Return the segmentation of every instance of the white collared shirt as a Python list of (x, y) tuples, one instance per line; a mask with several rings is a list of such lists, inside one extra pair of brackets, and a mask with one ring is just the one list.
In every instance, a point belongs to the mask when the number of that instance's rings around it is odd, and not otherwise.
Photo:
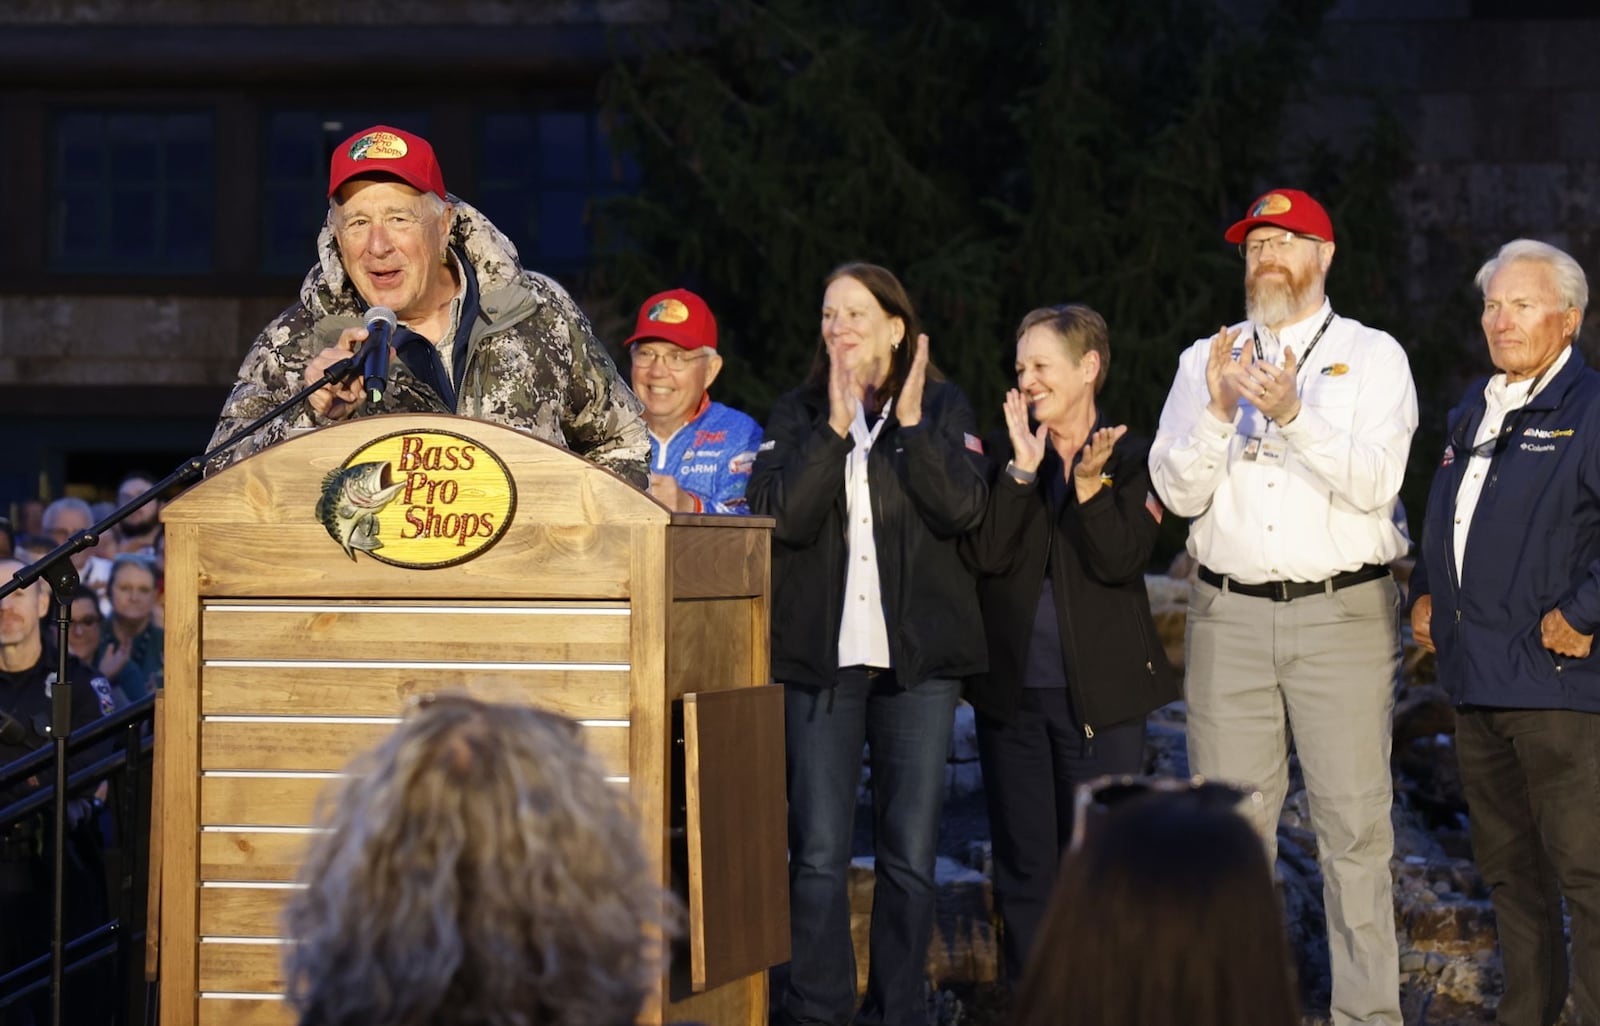
[(867, 425), (863, 406), (859, 403), (849, 432), (855, 446), (846, 457), (845, 484), (847, 515), (847, 562), (843, 610), (839, 632), (838, 663), (840, 667), (860, 665), (889, 669), (892, 665), (881, 591), (881, 584), (873, 528), (868, 466), (870, 451), (885, 424), (888, 406), (871, 427)]
[[(1486, 410), (1473, 444), (1474, 448), (1497, 437), (1508, 414), (1526, 404), (1558, 374), (1570, 356), (1571, 348), (1569, 344), (1541, 377), (1508, 384), (1504, 373), (1495, 374), (1487, 381), (1484, 391)], [(1453, 527), (1453, 544), (1459, 584), (1465, 567), (1464, 556), (1471, 524), (1493, 453), (1478, 455), (1458, 454), (1470, 460), (1458, 489)], [(1537, 391), (1532, 390), (1537, 383)]]
[[(1150, 454), (1150, 469), (1157, 494), (1171, 511), (1191, 518), (1187, 550), (1207, 568), (1251, 584), (1279, 580), (1316, 581), (1369, 564), (1385, 564), (1404, 555), (1410, 544), (1392, 519), (1419, 411), (1406, 353), (1390, 335), (1335, 315), (1297, 376), (1302, 410), (1288, 426), (1273, 425), (1246, 399), (1240, 400), (1231, 422), (1220, 421), (1207, 410), (1206, 364), (1212, 339), (1202, 337), (1183, 353)], [(1281, 330), (1276, 344), (1263, 332), (1264, 358), (1280, 366), (1285, 345), (1301, 358), (1332, 310), (1327, 300), (1316, 313)], [(1236, 347), (1253, 344), (1253, 325), (1243, 321)], [(1281, 458), (1261, 459), (1262, 445), (1281, 454)]]

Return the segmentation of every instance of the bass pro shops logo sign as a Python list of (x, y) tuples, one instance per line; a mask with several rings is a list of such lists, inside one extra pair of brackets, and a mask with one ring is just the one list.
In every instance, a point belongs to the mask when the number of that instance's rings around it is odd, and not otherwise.
[(443, 431), (401, 432), (377, 439), (350, 456), (342, 466), (325, 477), (316, 509), (317, 518), (353, 562), (358, 550), (383, 563), (415, 570), (453, 566), (483, 553), (505, 533), (515, 507), (515, 486), (506, 465), (494, 454), (474, 440)]

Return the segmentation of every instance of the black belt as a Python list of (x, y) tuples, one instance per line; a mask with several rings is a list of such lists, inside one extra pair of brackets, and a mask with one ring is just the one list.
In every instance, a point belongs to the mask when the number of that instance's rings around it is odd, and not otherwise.
[(1317, 594), (1322, 594), (1381, 579), (1389, 576), (1388, 566), (1379, 564), (1369, 564), (1352, 571), (1341, 573), (1318, 582), (1274, 581), (1257, 584), (1244, 583), (1224, 575), (1218, 575), (1202, 565), (1197, 572), (1201, 581), (1232, 593), (1284, 602)]

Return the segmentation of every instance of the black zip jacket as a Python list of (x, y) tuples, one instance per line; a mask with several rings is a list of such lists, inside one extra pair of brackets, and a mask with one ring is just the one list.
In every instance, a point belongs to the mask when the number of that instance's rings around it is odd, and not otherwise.
[(978, 589), (988, 647), (989, 673), (967, 682), (965, 697), (977, 710), (1006, 722), (1013, 716), (1023, 688), (1032, 631), (1047, 562), (1051, 575), (1068, 686), (1073, 705), (1089, 737), (1095, 728), (1130, 721), (1180, 697), (1180, 686), (1156, 636), (1143, 575), (1157, 540), (1158, 523), (1145, 504), (1152, 490), (1147, 464), (1149, 441), (1126, 435), (1116, 443), (1103, 473), (1111, 482), (1081, 506), (1071, 483), (1055, 490), (1062, 500), (1053, 500), (1047, 483), (1067, 472), (1054, 448), (1048, 449), (1035, 481), (1023, 486), (1003, 471), (1012, 453), (1008, 437), (991, 443), (989, 504), (983, 524), (963, 542), (963, 552), (979, 576)]
[[(961, 559), (957, 541), (980, 522), (988, 494), (972, 410), (962, 392), (952, 383), (928, 381), (924, 393), (922, 421), (914, 427), (902, 428), (891, 412), (871, 450), (868, 466), (874, 534), (891, 656), (902, 687), (935, 677), (963, 678), (984, 670), (986, 660), (973, 577)], [(816, 688), (831, 688), (835, 682), (847, 554), (845, 466), (854, 441), (840, 437), (827, 425), (828, 399), (824, 389), (801, 389), (780, 397), (772, 412), (746, 493), (751, 511), (776, 518), (772, 549), (772, 663), (775, 680)]]

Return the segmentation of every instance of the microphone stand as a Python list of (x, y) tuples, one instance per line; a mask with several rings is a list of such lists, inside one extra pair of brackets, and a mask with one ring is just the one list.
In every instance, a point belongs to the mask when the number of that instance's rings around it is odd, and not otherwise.
[(53, 879), (51, 947), (51, 1026), (64, 1026), (62, 1005), (64, 974), (64, 883), (67, 818), (68, 741), (72, 727), (68, 644), (71, 616), (71, 596), (81, 579), (70, 557), (97, 544), (101, 535), (171, 487), (189, 483), (201, 476), (210, 461), (228, 451), (323, 388), (346, 380), (360, 369), (380, 332), (374, 332), (356, 353), (333, 364), (325, 374), (203, 454), (186, 460), (179, 468), (90, 527), (72, 537), (34, 563), (16, 572), (8, 582), (0, 585), (0, 599), (43, 578), (49, 584), (56, 599), (57, 664), (52, 694), (50, 734), (55, 754), (53, 780)]

